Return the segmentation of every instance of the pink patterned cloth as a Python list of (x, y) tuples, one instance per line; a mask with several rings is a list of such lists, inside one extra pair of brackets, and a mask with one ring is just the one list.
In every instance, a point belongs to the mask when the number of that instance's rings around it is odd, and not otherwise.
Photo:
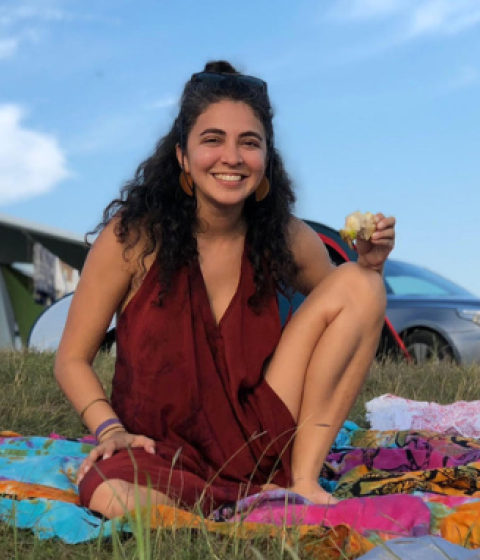
[(346, 525), (366, 536), (371, 532), (381, 532), (390, 536), (417, 537), (428, 534), (431, 518), (431, 514), (427, 504), (420, 497), (400, 494), (391, 495), (362, 497), (343, 500), (334, 506), (325, 506), (310, 504), (296, 504), (288, 503), (278, 490), (277, 492), (267, 493), (251, 511), (246, 510), (232, 518), (231, 521), (243, 519), (245, 521), (279, 525), (320, 525), (331, 527)]
[(407, 430), (436, 432), (451, 435), (459, 435), (472, 438), (480, 438), (480, 401), (460, 401), (446, 405), (430, 402), (409, 400), (390, 394), (385, 394), (366, 403), (367, 412), (366, 416), (373, 430)]

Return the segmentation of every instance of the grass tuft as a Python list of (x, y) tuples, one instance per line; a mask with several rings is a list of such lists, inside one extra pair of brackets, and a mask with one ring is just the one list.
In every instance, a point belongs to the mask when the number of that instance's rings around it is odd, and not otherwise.
[[(23, 530), (0, 523), (0, 548), (3, 558), (66, 560), (74, 559), (134, 559), (145, 560), (166, 558), (170, 560), (213, 559), (224, 560), (243, 559), (248, 560), (287, 559), (300, 560), (319, 556), (311, 553), (321, 542), (322, 536), (301, 539), (294, 529), (283, 529), (277, 538), (259, 535), (249, 540), (240, 538), (238, 530), (229, 535), (213, 534), (203, 528), (149, 529), (149, 517), (137, 510), (132, 523), (135, 532), (130, 536), (113, 531), (112, 539), (100, 538), (95, 542), (69, 546), (57, 540), (40, 540), (27, 530)], [(87, 434), (84, 427), (59, 388), (53, 376), (54, 354), (22, 351), (0, 351), (0, 377), (3, 389), (0, 393), (0, 430), (12, 430), (27, 436), (32, 435), (48, 436), (52, 431), (73, 438)], [(415, 366), (404, 363), (387, 362), (382, 364), (374, 364), (361, 394), (350, 415), (350, 419), (363, 427), (368, 427), (365, 417), (365, 403), (381, 394), (390, 393), (403, 397), (446, 404), (460, 400), (476, 400), (480, 394), (480, 366), (461, 366), (443, 363)], [(100, 354), (93, 365), (109, 395), (115, 359), (108, 355)], [(346, 552), (332, 549), (332, 554), (325, 557), (347, 558)]]

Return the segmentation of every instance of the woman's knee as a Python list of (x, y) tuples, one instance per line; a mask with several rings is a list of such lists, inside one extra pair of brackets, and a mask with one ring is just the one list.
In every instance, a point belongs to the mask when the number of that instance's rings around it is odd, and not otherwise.
[(118, 479), (113, 479), (101, 483), (95, 490), (92, 495), (89, 506), (90, 509), (99, 513), (110, 519), (123, 516), (128, 511), (127, 506), (130, 485), (125, 481)]
[(328, 324), (340, 313), (345, 310), (350, 310), (356, 313), (363, 322), (371, 321), (376, 322), (383, 321), (386, 309), (386, 291), (382, 276), (377, 272), (352, 262), (348, 262), (338, 267), (323, 281), (313, 290), (296, 314), (305, 316), (305, 314), (316, 320), (320, 318)]
[(383, 320), (385, 316), (386, 306), (387, 300), (385, 286), (382, 276), (377, 272), (362, 266), (355, 263), (346, 263), (337, 269), (336, 285), (342, 292), (342, 296), (346, 304), (359, 311), (365, 319), (371, 319), (375, 321)]

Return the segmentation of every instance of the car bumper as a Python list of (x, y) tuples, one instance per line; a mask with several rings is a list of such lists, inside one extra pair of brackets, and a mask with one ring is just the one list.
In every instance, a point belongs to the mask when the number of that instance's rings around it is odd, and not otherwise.
[(474, 328), (476, 329), (466, 332), (458, 333), (454, 333), (450, 335), (454, 346), (457, 352), (457, 358), (461, 364), (480, 364), (480, 328)]

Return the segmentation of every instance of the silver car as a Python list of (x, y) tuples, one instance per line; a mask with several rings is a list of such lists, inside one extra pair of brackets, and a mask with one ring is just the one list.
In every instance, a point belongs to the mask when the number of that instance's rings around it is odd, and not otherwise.
[(387, 291), (387, 316), (415, 362), (420, 363), (436, 357), (442, 359), (451, 359), (461, 364), (480, 363), (480, 299), (463, 288), (435, 273), (422, 267), (400, 261), (388, 259), (385, 266), (384, 278)]

